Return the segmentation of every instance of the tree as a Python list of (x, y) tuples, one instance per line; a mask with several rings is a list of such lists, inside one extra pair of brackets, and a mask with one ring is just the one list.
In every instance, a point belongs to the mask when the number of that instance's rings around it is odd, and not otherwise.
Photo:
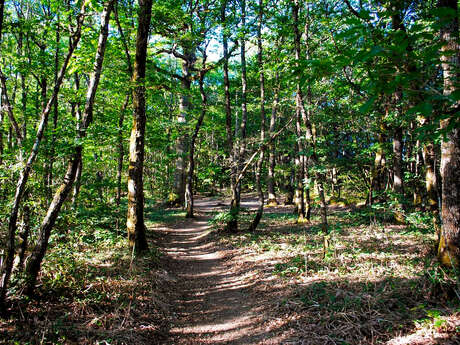
[[(450, 115), (440, 121), (441, 129), (443, 132), (443, 138), (441, 146), (441, 166), (442, 188), (442, 209), (441, 214), (442, 222), (441, 233), (438, 251), (438, 255), (442, 263), (449, 266), (458, 266), (460, 262), (460, 128), (457, 124), (454, 116)], [(460, 53), (458, 38), (459, 33), (458, 26), (458, 5), (457, 1), (449, 0), (440, 0), (438, 5), (441, 10), (448, 10), (447, 18), (442, 18), (441, 25), (441, 39), (443, 44), (441, 50), (441, 62), (443, 73), (443, 94), (449, 102), (453, 102), (450, 99), (458, 89), (458, 73)], [(455, 114), (459, 111), (451, 107), (450, 111)], [(455, 106), (459, 103), (454, 99)]]
[[(68, 65), (74, 51), (80, 39), (85, 11), (85, 6), (83, 5), (77, 19), (77, 26), (67, 53), (60, 70), (51, 96), (42, 112), (39, 125), (37, 131), (34, 144), (24, 167), (21, 172), (17, 185), (13, 204), (9, 218), (8, 227), (8, 240), (7, 255), (1, 268), (2, 277), (0, 285), (0, 304), (3, 304), (12, 270), (15, 251), (15, 241), (17, 226), (17, 221), (19, 209), (32, 168), (32, 166), (36, 159), (38, 154), (40, 143), (43, 137), (44, 133), (52, 107), (58, 94)], [(3, 74), (0, 70), (0, 78), (4, 80)], [(5, 93), (4, 99), (8, 98)]]
[(145, 234), (144, 211), (144, 186), (143, 182), (144, 150), (146, 118), (145, 101), (145, 84), (147, 49), (151, 18), (152, 0), (139, 0), (138, 23), (136, 46), (136, 54), (133, 75), (133, 82), (135, 86), (133, 90), (133, 121), (130, 142), (130, 155), (128, 181), (128, 209), (127, 224), (128, 238), (130, 245), (136, 253), (140, 253), (148, 249), (148, 245)]

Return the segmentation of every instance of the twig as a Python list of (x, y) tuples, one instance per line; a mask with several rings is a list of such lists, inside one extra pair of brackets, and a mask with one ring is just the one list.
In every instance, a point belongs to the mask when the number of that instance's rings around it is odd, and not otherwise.
[(270, 137), (269, 140), (261, 144), (257, 150), (255, 151), (241, 171), (236, 181), (235, 180), (235, 185), (236, 185), (240, 182), (244, 175), (244, 174), (252, 162), (259, 152), (272, 142), (276, 137), (284, 131), (290, 124), (293, 121), (294, 117), (292, 117), (286, 124), (286, 125), (277, 132)]

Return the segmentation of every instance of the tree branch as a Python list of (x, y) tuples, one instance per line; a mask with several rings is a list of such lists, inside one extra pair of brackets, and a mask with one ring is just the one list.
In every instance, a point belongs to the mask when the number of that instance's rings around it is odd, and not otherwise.
[(257, 155), (259, 153), (275, 140), (292, 122), (295, 117), (293, 116), (279, 131), (275, 133), (270, 137), (268, 141), (263, 142), (250, 158), (241, 171), (235, 183), (237, 185), (241, 180), (243, 178), (246, 171), (254, 159)]
[(168, 76), (173, 77), (182, 81), (186, 78), (176, 73), (168, 71), (160, 67), (159, 67), (154, 63), (152, 63), (153, 68), (157, 71), (163, 74)]
[(13, 127), (14, 131), (19, 142), (21, 145), (23, 138), (20, 129), (16, 120), (13, 113), (12, 107), (9, 100), (7, 90), (6, 83), (6, 79), (0, 67), (0, 79), (2, 92), (5, 103), (8, 116), (10, 122)]

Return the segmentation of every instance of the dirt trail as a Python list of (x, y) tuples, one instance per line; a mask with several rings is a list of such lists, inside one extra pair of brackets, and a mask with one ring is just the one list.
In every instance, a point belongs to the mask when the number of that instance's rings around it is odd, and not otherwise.
[(269, 340), (271, 336), (264, 331), (263, 323), (264, 317), (260, 307), (261, 301), (252, 293), (251, 288), (256, 282), (251, 272), (243, 272), (232, 259), (232, 251), (218, 246), (210, 237), (208, 221), (210, 217), (209, 213), (221, 209), (222, 204), (215, 200), (207, 199), (200, 199), (195, 202), (196, 218), (182, 221), (170, 228), (164, 228), (160, 230), (165, 234), (164, 251), (170, 259), (170, 271), (175, 277), (171, 304), (173, 305), (175, 320), (168, 339), (164, 344), (274, 344), (279, 343), (273, 339)]

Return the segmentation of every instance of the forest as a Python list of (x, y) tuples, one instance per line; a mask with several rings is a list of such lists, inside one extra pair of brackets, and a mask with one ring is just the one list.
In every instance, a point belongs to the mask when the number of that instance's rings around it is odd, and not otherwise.
[(458, 0), (0, 0), (0, 344), (460, 344), (460, 57)]

